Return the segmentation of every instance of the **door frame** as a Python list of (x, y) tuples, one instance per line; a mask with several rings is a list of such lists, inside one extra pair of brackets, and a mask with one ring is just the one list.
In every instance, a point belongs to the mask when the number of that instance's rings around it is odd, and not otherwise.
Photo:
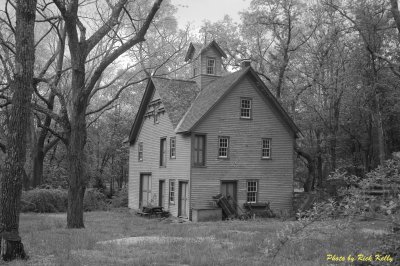
[[(150, 172), (140, 172), (139, 175), (139, 208), (142, 208), (143, 206), (143, 199), (142, 195), (143, 193), (142, 189), (143, 183), (143, 179), (142, 177), (146, 175), (150, 176), (150, 183), (152, 186), (152, 173)], [(151, 190), (150, 188), (150, 192), (151, 194)]]
[(238, 180), (221, 180), (220, 185), (220, 193), (222, 194), (223, 190), (222, 192), (222, 184), (225, 183), (233, 183), (235, 184), (234, 188), (234, 192), (232, 193), (234, 193), (235, 209), (237, 212), (238, 198)]
[(161, 207), (166, 207), (164, 206), (165, 204), (165, 179), (160, 179), (159, 182), (159, 191), (158, 196), (159, 200), (158, 201), (158, 205)]
[(185, 180), (178, 180), (178, 217), (182, 216), (182, 203), (181, 201), (182, 197), (182, 193), (181, 186), (184, 182), (186, 185), (186, 210), (185, 208), (186, 216), (183, 218), (189, 218), (189, 181)]

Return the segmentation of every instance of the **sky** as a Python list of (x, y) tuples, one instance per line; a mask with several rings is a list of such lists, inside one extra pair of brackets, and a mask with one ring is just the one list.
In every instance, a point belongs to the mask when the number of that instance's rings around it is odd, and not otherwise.
[(212, 22), (215, 22), (222, 19), (227, 14), (232, 17), (235, 21), (240, 22), (240, 16), (238, 12), (248, 8), (250, 4), (250, 0), (171, 0), (172, 4), (175, 5), (178, 9), (176, 16), (178, 21), (179, 27), (183, 28), (189, 21), (195, 28), (199, 28), (204, 20), (208, 20)]

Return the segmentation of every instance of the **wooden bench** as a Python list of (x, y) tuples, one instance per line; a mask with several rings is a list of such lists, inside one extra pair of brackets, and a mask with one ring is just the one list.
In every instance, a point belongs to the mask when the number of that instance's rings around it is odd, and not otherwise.
[(167, 217), (169, 216), (169, 212), (163, 210), (163, 207), (158, 207), (143, 207), (142, 210), (138, 211), (137, 214), (143, 217), (147, 217), (150, 218), (155, 216), (156, 217)]

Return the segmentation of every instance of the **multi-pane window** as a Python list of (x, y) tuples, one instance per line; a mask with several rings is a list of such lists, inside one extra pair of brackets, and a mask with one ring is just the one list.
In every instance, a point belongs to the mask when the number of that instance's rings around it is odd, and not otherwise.
[(176, 139), (175, 137), (171, 137), (170, 140), (170, 158), (174, 158), (172, 159), (176, 158)]
[(143, 142), (139, 142), (138, 145), (138, 161), (143, 161)]
[(166, 138), (161, 138), (160, 143), (160, 166), (166, 166)]
[(229, 150), (229, 137), (219, 137), (218, 140), (218, 157), (221, 158), (228, 158)]
[(215, 74), (215, 59), (211, 58), (207, 58), (207, 64), (206, 73), (209, 74), (213, 74), (211, 75)]
[(254, 181), (247, 181), (247, 202), (250, 203), (256, 203), (257, 201), (257, 200), (258, 182), (253, 180)]
[(252, 100), (248, 98), (242, 98), (240, 104), (240, 118), (250, 119), (251, 118), (252, 110)]
[(194, 137), (193, 150), (193, 162), (194, 166), (204, 166), (205, 164), (205, 139), (206, 141), (205, 135), (197, 135), (197, 133)]
[(169, 202), (172, 204), (174, 204), (175, 200), (175, 182), (174, 180), (170, 180), (169, 185)]
[(271, 158), (271, 139), (267, 138), (263, 138), (262, 141), (262, 158)]

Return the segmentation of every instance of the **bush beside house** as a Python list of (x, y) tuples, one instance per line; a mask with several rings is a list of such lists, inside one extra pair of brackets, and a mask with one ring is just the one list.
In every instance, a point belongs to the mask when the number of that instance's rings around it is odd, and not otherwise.
[[(60, 188), (40, 188), (27, 191), (23, 191), (21, 199), (21, 212), (55, 213), (60, 212), (66, 212), (67, 208), (67, 199), (68, 191)], [(126, 189), (117, 192), (111, 200), (103, 193), (97, 189), (90, 188), (86, 190), (84, 198), (84, 211), (108, 210), (110, 208), (127, 207), (128, 198)]]

